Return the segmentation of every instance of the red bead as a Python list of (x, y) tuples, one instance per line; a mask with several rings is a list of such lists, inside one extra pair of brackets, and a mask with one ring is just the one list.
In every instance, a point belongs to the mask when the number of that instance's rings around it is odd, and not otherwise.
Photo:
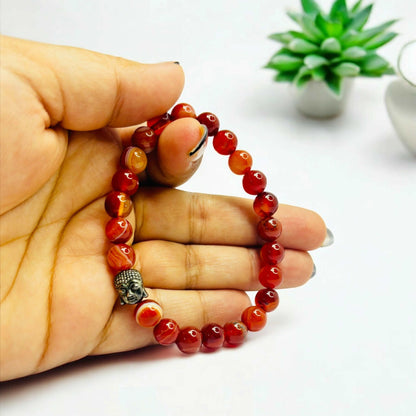
[(166, 112), (164, 115), (158, 116), (147, 121), (148, 128), (149, 127), (151, 127), (156, 135), (157, 135), (158, 137), (171, 121), (170, 115)]
[(229, 345), (234, 346), (242, 344), (244, 341), (248, 331), (246, 326), (243, 322), (237, 321), (232, 321), (234, 322), (229, 322), (225, 324), (224, 328), (224, 332), (225, 340)]
[(230, 168), (233, 173), (240, 175), (246, 172), (251, 169), (252, 165), (252, 159), (251, 155), (247, 152), (243, 150), (235, 150), (229, 157), (228, 163)]
[(156, 326), (161, 320), (163, 315), (163, 311), (161, 305), (155, 301), (148, 299), (150, 300), (145, 300), (141, 302), (136, 306), (135, 311), (135, 317), (136, 321), (140, 326), (148, 328)]
[(192, 118), (197, 118), (194, 108), (189, 104), (184, 103), (180, 103), (180, 104), (175, 105), (171, 112), (171, 119), (174, 120), (181, 118), (191, 117)]
[(279, 286), (282, 282), (282, 273), (279, 267), (277, 266), (270, 265), (266, 265), (261, 268), (259, 274), (259, 281), (261, 285), (267, 288), (272, 289)]
[(105, 209), (109, 216), (114, 217), (114, 218), (119, 217), (124, 217), (128, 216), (132, 209), (132, 202), (128, 195), (123, 192), (115, 191), (111, 191), (107, 196), (105, 200)]
[(243, 188), (247, 193), (252, 195), (256, 195), (264, 191), (265, 187), (266, 189), (267, 180), (265, 176), (262, 172), (255, 170), (249, 170), (244, 174), (243, 179)]
[(118, 191), (123, 192), (128, 195), (133, 195), (137, 190), (139, 185), (139, 181), (137, 177), (133, 172), (128, 169), (118, 169), (114, 175), (112, 179), (112, 186), (114, 190)]
[(157, 142), (157, 137), (154, 132), (150, 127), (146, 126), (139, 126), (135, 131), (132, 136), (132, 144), (142, 149), (146, 154), (151, 152), (155, 149)]
[(274, 265), (279, 263), (283, 260), (284, 256), (284, 247), (279, 243), (275, 241), (276, 242), (273, 242), (265, 243), (262, 247), (260, 251), (260, 256), (263, 263), (270, 264)]
[(220, 125), (218, 118), (212, 113), (208, 112), (205, 112), (200, 114), (197, 118), (198, 121), (202, 124), (206, 125), (208, 129), (208, 136), (212, 136), (216, 135), (219, 129), (219, 125)]
[(132, 247), (126, 244), (117, 244), (110, 248), (107, 255), (107, 260), (110, 267), (116, 274), (121, 271), (130, 269), (134, 266), (136, 258), (134, 250)]
[(130, 146), (125, 148), (122, 153), (120, 157), (120, 164), (121, 166), (130, 170), (136, 175), (144, 171), (147, 165), (147, 157), (144, 151), (138, 147), (134, 146)]
[(275, 195), (269, 192), (263, 192), (258, 194), (255, 199), (253, 203), (253, 208), (256, 214), (261, 217), (265, 218), (272, 215), (277, 211), (278, 207), (278, 201)]
[(214, 136), (213, 141), (213, 147), (219, 154), (224, 155), (229, 155), (233, 153), (236, 149), (238, 143), (237, 138), (234, 133), (228, 130), (221, 130)]
[(207, 324), (201, 329), (202, 335), (202, 342), (205, 347), (211, 349), (216, 349), (221, 348), (224, 342), (224, 329), (220, 326), (216, 324)]
[(258, 331), (264, 328), (267, 322), (267, 316), (264, 310), (257, 306), (252, 306), (247, 308), (243, 311), (241, 321), (246, 325), (248, 330), (253, 332)]
[(267, 289), (262, 289), (258, 291), (255, 297), (255, 301), (256, 305), (260, 307), (266, 312), (270, 312), (274, 310), (278, 307), (279, 303), (279, 298), (278, 294), (275, 290), (265, 288)]
[(277, 239), (281, 234), (282, 230), (282, 226), (280, 222), (276, 219), (272, 217), (268, 217), (258, 222), (257, 228), (257, 232), (260, 238), (266, 241), (273, 241)]
[(176, 341), (177, 346), (181, 351), (185, 353), (189, 353), (189, 354), (198, 352), (202, 344), (202, 334), (197, 328), (193, 327), (186, 327), (180, 331)]
[(109, 220), (106, 226), (105, 231), (106, 235), (110, 242), (117, 244), (121, 243), (125, 243), (131, 238), (133, 231), (132, 226), (129, 221), (124, 218), (113, 218)]
[(180, 331), (178, 324), (174, 320), (170, 319), (162, 319), (154, 328), (153, 333), (156, 340), (160, 345), (169, 345), (175, 343), (177, 338)]

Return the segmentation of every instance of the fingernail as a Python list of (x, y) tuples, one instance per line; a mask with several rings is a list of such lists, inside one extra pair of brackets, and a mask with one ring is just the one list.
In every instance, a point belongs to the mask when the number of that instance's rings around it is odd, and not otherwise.
[(310, 277), (310, 279), (314, 277), (316, 274), (316, 266), (317, 265), (313, 264), (313, 269), (312, 273)]
[(327, 247), (333, 244), (334, 242), (334, 237), (332, 232), (327, 227), (327, 233), (324, 241), (321, 247)]
[(196, 161), (201, 158), (206, 148), (208, 140), (208, 130), (206, 126), (201, 124), (200, 127), (200, 140), (196, 146), (189, 152), (189, 155), (192, 161)]
[(172, 63), (179, 65), (180, 65), (180, 62), (179, 61), (175, 61)]

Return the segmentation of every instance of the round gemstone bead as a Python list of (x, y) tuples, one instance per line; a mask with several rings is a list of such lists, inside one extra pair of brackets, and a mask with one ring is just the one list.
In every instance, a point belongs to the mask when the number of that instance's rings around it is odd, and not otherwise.
[(136, 175), (144, 171), (147, 165), (147, 157), (144, 151), (138, 147), (134, 146), (130, 146), (125, 148), (122, 153), (120, 159), (120, 164), (121, 166), (130, 170)]
[(200, 114), (197, 118), (198, 121), (202, 124), (207, 126), (209, 136), (213, 136), (217, 134), (219, 129), (219, 124), (220, 126), (219, 120), (213, 113), (207, 112), (205, 112)]
[(255, 301), (256, 305), (260, 307), (266, 312), (270, 312), (274, 310), (278, 307), (279, 303), (279, 298), (278, 294), (275, 290), (265, 288), (267, 289), (262, 289), (258, 291), (255, 297)]
[(246, 325), (248, 330), (253, 332), (258, 331), (264, 328), (267, 322), (267, 316), (264, 310), (257, 306), (252, 306), (247, 308), (243, 311), (241, 321)]
[(192, 118), (197, 118), (196, 113), (193, 107), (189, 104), (184, 103), (180, 103), (180, 104), (175, 105), (171, 112), (171, 119), (174, 120), (181, 118), (191, 117)]
[(157, 142), (157, 136), (151, 128), (147, 126), (139, 126), (135, 131), (132, 136), (132, 144), (142, 149), (146, 154), (151, 152), (155, 149)]
[(221, 348), (224, 342), (224, 329), (220, 326), (216, 324), (207, 324), (201, 329), (202, 335), (202, 342), (205, 347), (211, 349), (216, 349)]
[(129, 196), (123, 192), (115, 191), (111, 191), (107, 196), (105, 200), (105, 209), (109, 216), (114, 217), (114, 218), (119, 217), (124, 217), (128, 216), (132, 209), (132, 202)]
[(272, 217), (268, 217), (258, 222), (257, 228), (257, 232), (260, 238), (266, 241), (270, 242), (276, 240), (281, 234), (282, 230), (282, 226), (280, 222), (276, 219)]
[(264, 191), (266, 187), (267, 181), (266, 176), (261, 172), (257, 170), (249, 170), (244, 174), (243, 179), (243, 188), (247, 193), (252, 195), (256, 195)]
[(214, 136), (213, 141), (213, 147), (219, 154), (224, 155), (229, 155), (233, 153), (236, 149), (238, 141), (236, 135), (232, 132), (228, 130), (221, 130)]
[(139, 181), (137, 177), (131, 170), (127, 169), (118, 169), (114, 175), (112, 179), (112, 186), (114, 190), (118, 191), (123, 192), (128, 195), (133, 195), (137, 190), (139, 185)]
[(276, 197), (273, 193), (267, 192), (263, 192), (258, 194), (255, 199), (253, 203), (253, 208), (256, 214), (262, 218), (268, 217), (272, 215), (277, 211), (278, 207), (278, 201)]
[(284, 247), (279, 243), (275, 241), (276, 242), (273, 242), (265, 243), (262, 247), (260, 251), (260, 257), (263, 262), (263, 263), (270, 264), (277, 264), (281, 262), (283, 260), (284, 256)]
[(242, 344), (244, 341), (248, 331), (246, 326), (243, 322), (237, 321), (232, 321), (234, 322), (229, 322), (224, 325), (224, 334), (226, 343), (232, 346), (236, 346)]
[(159, 136), (171, 121), (170, 115), (166, 112), (164, 115), (158, 116), (147, 121), (147, 123), (148, 127), (152, 128), (154, 132), (157, 136)]
[(202, 344), (202, 334), (197, 328), (193, 327), (186, 327), (180, 331), (176, 341), (177, 346), (181, 351), (185, 353), (189, 353), (189, 354), (198, 352)]
[(110, 219), (106, 225), (105, 231), (106, 235), (110, 242), (117, 244), (121, 243), (125, 243), (131, 238), (133, 231), (132, 226), (128, 220), (124, 218), (118, 217), (120, 218), (114, 218)]
[(261, 285), (267, 288), (272, 289), (279, 286), (282, 282), (282, 274), (281, 269), (277, 266), (270, 265), (266, 265), (261, 268), (259, 274), (259, 281)]
[(134, 250), (132, 247), (126, 244), (117, 244), (112, 246), (108, 252), (107, 256), (107, 260), (110, 267), (116, 274), (121, 271), (130, 269), (134, 266), (136, 258)]
[(160, 345), (170, 345), (176, 342), (178, 336), (180, 331), (178, 324), (174, 320), (170, 319), (162, 319), (154, 328), (153, 333), (156, 340)]
[(228, 163), (231, 171), (236, 174), (240, 175), (246, 172), (251, 169), (252, 165), (252, 159), (251, 155), (247, 152), (243, 150), (235, 150), (229, 157)]
[(162, 306), (153, 300), (144, 300), (137, 305), (135, 309), (135, 317), (136, 321), (140, 326), (149, 328), (157, 325), (161, 321), (163, 314)]

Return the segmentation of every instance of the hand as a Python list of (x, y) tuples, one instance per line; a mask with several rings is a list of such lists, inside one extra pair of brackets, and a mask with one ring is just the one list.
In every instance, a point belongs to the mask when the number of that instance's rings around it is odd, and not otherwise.
[[(2, 215), (0, 235), (1, 253), (1, 379), (5, 380), (40, 372), (92, 354), (102, 354), (135, 349), (154, 343), (151, 330), (139, 327), (132, 318), (133, 306), (120, 306), (112, 282), (112, 276), (106, 263), (106, 253), (110, 245), (103, 232), (108, 218), (103, 208), (105, 195), (111, 190), (111, 178), (115, 171), (122, 143), (131, 132), (133, 126), (168, 110), (178, 98), (183, 86), (183, 74), (180, 66), (173, 63), (144, 65), (79, 49), (47, 45), (7, 38), (2, 38), (0, 206)], [(134, 209), (128, 220), (135, 226), (134, 247), (149, 296), (161, 303), (166, 315), (176, 320), (181, 326), (190, 325), (201, 327), (208, 322), (222, 323), (239, 317), (249, 301), (244, 291), (260, 288), (257, 279), (259, 267), (258, 250), (251, 248), (257, 243), (251, 201), (236, 198), (187, 193), (170, 188), (186, 181), (197, 168), (199, 160), (189, 158), (188, 153), (200, 140), (199, 125), (194, 119), (180, 119), (168, 126), (160, 138), (157, 156), (150, 159), (147, 175), (153, 182), (165, 186), (141, 187), (134, 200)], [(319, 247), (326, 236), (326, 227), (318, 215), (308, 210), (282, 205), (277, 213), (284, 230), (280, 240), (287, 249), (283, 263), (284, 287), (293, 287), (305, 283), (312, 274), (313, 263), (307, 251)]]

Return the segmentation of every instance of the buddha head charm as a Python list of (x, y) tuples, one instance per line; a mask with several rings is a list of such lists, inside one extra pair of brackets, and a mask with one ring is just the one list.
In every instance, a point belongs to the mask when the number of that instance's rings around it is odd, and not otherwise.
[[(161, 345), (169, 345), (175, 343), (183, 353), (193, 353), (199, 351), (202, 347), (210, 350), (217, 349), (225, 345), (235, 346), (243, 343), (248, 331), (259, 331), (266, 325), (268, 313), (276, 309), (279, 303), (278, 293), (274, 289), (282, 283), (282, 272), (278, 265), (284, 258), (284, 247), (277, 241), (282, 231), (282, 224), (272, 215), (278, 210), (278, 201), (275, 195), (265, 190), (267, 183), (266, 176), (260, 171), (251, 169), (253, 163), (251, 155), (246, 150), (237, 150), (237, 136), (229, 130), (219, 130), (219, 120), (214, 114), (206, 112), (197, 116), (192, 106), (188, 104), (177, 104), (171, 111), (148, 121), (146, 126), (142, 126), (136, 129), (132, 136), (130, 145), (123, 150), (120, 159), (120, 164), (112, 180), (113, 191), (106, 196), (105, 210), (111, 218), (106, 225), (105, 232), (108, 239), (113, 244), (107, 255), (108, 264), (115, 276), (114, 285), (122, 305), (136, 305), (132, 318), (142, 327), (153, 331), (154, 338)], [(157, 148), (159, 135), (170, 122), (186, 116), (197, 119), (205, 132), (205, 145), (207, 135), (213, 137), (213, 146), (217, 153), (228, 157), (228, 165), (233, 173), (242, 176), (243, 189), (249, 194), (254, 196), (253, 209), (258, 219), (256, 226), (258, 237), (264, 242), (258, 254), (262, 264), (259, 273), (259, 282), (264, 288), (259, 290), (255, 297), (255, 305), (247, 308), (234, 320), (223, 324), (209, 323), (201, 329), (190, 326), (181, 329), (173, 319), (163, 318), (163, 307), (153, 300), (142, 300), (148, 297), (140, 273), (134, 269), (136, 258), (133, 246), (126, 244), (133, 236), (133, 228), (126, 218), (133, 208), (131, 198), (136, 192), (139, 186), (137, 175), (145, 170), (147, 163), (147, 155)]]

